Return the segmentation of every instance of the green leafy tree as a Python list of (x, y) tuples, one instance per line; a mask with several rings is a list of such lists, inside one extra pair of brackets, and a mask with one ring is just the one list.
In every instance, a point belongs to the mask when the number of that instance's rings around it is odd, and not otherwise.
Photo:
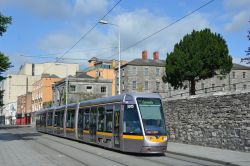
[[(250, 64), (250, 56), (249, 58), (250, 54), (250, 47), (249, 45), (248, 50), (246, 50), (247, 55), (246, 53), (247, 57), (241, 59), (241, 62), (247, 62), (245, 63)], [(247, 35), (249, 42), (250, 40), (250, 30), (248, 30), (248, 35)], [(250, 21), (249, 20), (249, 22), (250, 22)]]
[(228, 55), (228, 50), (226, 42), (219, 34), (213, 33), (209, 29), (205, 29), (200, 31), (194, 31), (190, 34), (185, 35), (179, 43), (175, 44), (173, 52), (167, 54), (165, 76), (163, 76), (163, 81), (170, 83), (175, 89), (182, 88), (186, 88), (184, 85), (185, 80), (189, 82), (190, 90), (189, 89), (190, 95), (195, 95), (195, 85), (197, 81), (204, 79), (210, 78), (214, 76), (219, 74), (224, 75), (230, 72), (232, 67), (232, 57)]
[[(0, 82), (4, 79), (5, 79), (1, 74), (9, 68), (11, 67), (11, 64), (8, 57), (6, 57), (1, 51), (0, 54)], [(7, 17), (3, 16), (0, 12), (0, 36), (2, 36), (4, 32), (6, 32), (7, 26), (8, 24), (12, 24), (11, 23), (12, 18), (11, 17)], [(0, 106), (4, 105), (3, 104), (2, 101), (3, 95), (3, 91), (0, 91)]]

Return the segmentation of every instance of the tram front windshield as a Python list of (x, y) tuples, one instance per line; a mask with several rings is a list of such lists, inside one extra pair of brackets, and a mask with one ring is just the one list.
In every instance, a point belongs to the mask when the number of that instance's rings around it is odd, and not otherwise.
[(166, 135), (165, 121), (161, 104), (161, 100), (157, 98), (137, 98), (137, 101), (142, 118), (144, 128), (146, 136), (147, 135)]

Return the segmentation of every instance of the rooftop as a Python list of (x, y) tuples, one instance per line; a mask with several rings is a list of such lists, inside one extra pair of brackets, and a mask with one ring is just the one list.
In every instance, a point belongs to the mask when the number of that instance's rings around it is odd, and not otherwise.
[(234, 62), (232, 69), (235, 70), (250, 70), (250, 67), (241, 65), (239, 64), (235, 64)]

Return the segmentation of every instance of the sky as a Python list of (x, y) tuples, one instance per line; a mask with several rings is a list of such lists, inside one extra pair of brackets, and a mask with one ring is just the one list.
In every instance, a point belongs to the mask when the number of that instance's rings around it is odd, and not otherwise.
[[(160, 59), (165, 60), (167, 53), (173, 52), (174, 45), (182, 39), (186, 34), (190, 33), (194, 30), (200, 30), (206, 28), (210, 28), (212, 32), (221, 34), (226, 41), (229, 49), (229, 53), (233, 58), (234, 63), (240, 63), (240, 59), (246, 56), (246, 51), (250, 44), (247, 38), (247, 32), (250, 28), (250, 0), (215, 0), (202, 8), (177, 22), (175, 22), (210, 1), (211, 0), (114, 0), (0, 0), (0, 11), (3, 15), (12, 17), (12, 24), (8, 26), (7, 32), (0, 38), (0, 51), (8, 56), (13, 66), (8, 72), (13, 73), (17, 72), (22, 64), (27, 63), (57, 62), (60, 58), (65, 58), (59, 62), (80, 64), (82, 69), (87, 68), (88, 60), (94, 57), (105, 59), (118, 59), (118, 27), (120, 31), (121, 41), (121, 59), (129, 61), (137, 58), (141, 58), (141, 53), (144, 49), (148, 51), (148, 57), (151, 58), (154, 51), (159, 51)], [(139, 43), (134, 44), (165, 27), (167, 28)], [(97, 24), (102, 17), (111, 24)]]

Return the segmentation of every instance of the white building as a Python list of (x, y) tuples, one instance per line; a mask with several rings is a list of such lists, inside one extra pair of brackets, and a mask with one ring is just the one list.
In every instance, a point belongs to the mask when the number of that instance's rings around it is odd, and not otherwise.
[(22, 65), (18, 73), (19, 74), (12, 74), (8, 75), (6, 79), (0, 84), (0, 89), (4, 89), (3, 103), (4, 105), (1, 112), (3, 116), (4, 114), (5, 116), (6, 122), (5, 124), (7, 125), (11, 123), (14, 124), (16, 114), (17, 104), (17, 97), (25, 94), (32, 91), (32, 85), (36, 82), (41, 79), (41, 75), (44, 73), (52, 74), (56, 75), (60, 77), (65, 77), (68, 75), (75, 75), (76, 71), (80, 70), (79, 69), (79, 65), (77, 64), (52, 63), (44, 63), (42, 64), (26, 64)]
[(21, 66), (19, 71), (18, 74), (37, 76), (41, 76), (44, 73), (57, 75), (58, 77), (63, 78), (67, 76), (68, 75), (75, 75), (76, 71), (80, 70), (79, 69), (79, 65), (77, 64), (59, 63), (44, 63), (40, 64), (25, 64)]

